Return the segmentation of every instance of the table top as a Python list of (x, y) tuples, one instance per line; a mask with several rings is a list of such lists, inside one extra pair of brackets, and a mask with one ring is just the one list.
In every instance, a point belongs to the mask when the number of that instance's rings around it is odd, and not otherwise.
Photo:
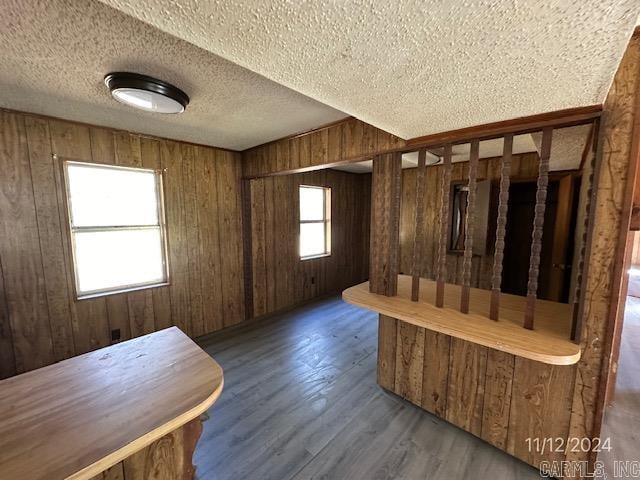
[(5, 380), (0, 383), (0, 479), (85, 479), (94, 476), (198, 416), (209, 408), (219, 396), (223, 386), (223, 373), (221, 367), (178, 328), (174, 327), (98, 350)]
[(398, 296), (390, 297), (370, 293), (368, 281), (343, 291), (343, 299), (348, 302), (415, 325), (518, 356), (553, 365), (570, 365), (578, 362), (581, 355), (581, 347), (570, 340), (572, 307), (567, 304), (542, 300), (536, 300), (534, 330), (528, 330), (522, 327), (526, 302), (525, 297), (501, 293), (500, 314), (498, 322), (488, 318), (491, 291), (472, 288), (470, 296), (470, 311), (467, 315), (459, 311), (461, 289), (459, 285), (445, 284), (445, 305), (442, 309), (435, 306), (436, 281), (420, 278), (420, 300), (416, 302), (411, 301), (411, 276), (398, 275)]

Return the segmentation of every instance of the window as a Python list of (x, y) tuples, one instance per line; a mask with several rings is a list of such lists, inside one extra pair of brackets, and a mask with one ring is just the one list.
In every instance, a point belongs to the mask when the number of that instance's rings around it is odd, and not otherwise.
[(299, 186), (300, 212), (300, 224), (299, 243), (300, 259), (307, 259), (330, 255), (331, 251), (331, 188), (312, 186)]
[(120, 167), (67, 161), (64, 165), (76, 289), (79, 298), (166, 284), (168, 280), (162, 196), (162, 173), (148, 169)]

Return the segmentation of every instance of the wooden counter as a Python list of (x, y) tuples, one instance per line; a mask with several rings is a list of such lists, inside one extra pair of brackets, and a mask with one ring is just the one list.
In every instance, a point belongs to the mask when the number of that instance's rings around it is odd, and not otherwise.
[[(219, 365), (175, 326), (158, 332), (89, 353), (0, 382), (0, 478), (27, 480), (87, 479), (99, 474), (197, 418), (216, 401), (223, 387), (223, 372)], [(124, 477), (144, 478), (148, 473)]]
[(526, 298), (507, 294), (501, 294), (500, 321), (493, 321), (488, 318), (491, 291), (472, 288), (469, 315), (459, 312), (461, 286), (447, 284), (445, 290), (445, 308), (435, 307), (436, 282), (425, 279), (420, 280), (420, 302), (411, 302), (411, 276), (400, 275), (398, 279), (398, 296), (388, 297), (370, 293), (368, 282), (351, 287), (342, 293), (345, 301), (412, 324), (421, 327), (480, 345), (532, 360), (554, 365), (569, 365), (577, 363), (581, 355), (581, 347), (569, 340), (572, 314), (571, 305), (541, 300), (536, 301), (535, 330), (527, 330), (522, 327)]
[(569, 436), (573, 394), (580, 348), (568, 340), (572, 309), (567, 305), (544, 301), (537, 301), (535, 330), (531, 331), (521, 328), (526, 298), (505, 294), (501, 296), (501, 319), (496, 322), (488, 318), (490, 292), (472, 288), (469, 315), (459, 312), (460, 287), (448, 284), (445, 289), (445, 308), (434, 307), (435, 283), (428, 280), (421, 280), (421, 302), (410, 302), (411, 277), (401, 275), (398, 280), (398, 297), (388, 297), (369, 293), (367, 283), (347, 289), (342, 295), (346, 301), (379, 312), (377, 381), (380, 386), (537, 468), (544, 461), (565, 460), (563, 452), (540, 451), (528, 445), (528, 439), (562, 438), (566, 441)]

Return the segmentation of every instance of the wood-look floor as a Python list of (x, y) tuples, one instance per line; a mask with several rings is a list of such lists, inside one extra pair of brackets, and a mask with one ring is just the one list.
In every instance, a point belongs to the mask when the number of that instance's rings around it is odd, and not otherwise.
[(601, 438), (611, 438), (611, 452), (602, 452), (598, 457), (610, 478), (614, 478), (613, 461), (633, 461), (640, 462), (640, 298), (628, 296), (626, 306), (621, 341), (618, 371), (613, 405), (608, 407), (606, 411)]
[(332, 299), (319, 301), (276, 318), (266, 323), (212, 339), (201, 345), (224, 367), (225, 387), (221, 397), (211, 410), (195, 455), (198, 479), (243, 480), (327, 479), (331, 480), (436, 479), (450, 480), (471, 478), (514, 479), (540, 478), (537, 470), (476, 438), (381, 389), (376, 382), (377, 314)]

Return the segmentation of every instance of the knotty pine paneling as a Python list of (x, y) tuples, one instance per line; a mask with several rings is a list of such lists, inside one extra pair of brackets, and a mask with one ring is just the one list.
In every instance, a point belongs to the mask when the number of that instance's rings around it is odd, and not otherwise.
[(325, 165), (368, 154), (378, 151), (400, 147), (405, 145), (405, 141), (393, 135), (354, 118), (350, 118), (333, 125), (290, 138), (286, 138), (253, 148), (243, 152), (243, 176), (248, 177), (258, 177), (268, 175), (276, 172), (295, 171), (303, 168), (310, 169), (318, 169)]
[[(4, 110), (0, 110), (0, 247), (0, 379), (111, 344), (111, 330), (120, 329), (122, 341), (176, 324), (193, 338), (238, 323), (244, 319), (241, 198), (240, 193), (241, 161), (240, 154), (218, 149), (147, 137), (126, 132)], [(170, 286), (77, 301), (74, 296), (66, 201), (62, 186), (60, 160), (54, 160), (53, 153), (62, 158), (101, 163), (163, 169), (170, 269)]]
[[(369, 220), (371, 189), (371, 176), (367, 174), (359, 175), (327, 169), (320, 171), (255, 179), (250, 181), (252, 275), (253, 293), (253, 314), (257, 317), (285, 309), (318, 296), (340, 292), (349, 286), (365, 281), (368, 277), (369, 231)], [(298, 247), (299, 185), (313, 185), (331, 187), (332, 221), (332, 247), (330, 256), (300, 261)]]

